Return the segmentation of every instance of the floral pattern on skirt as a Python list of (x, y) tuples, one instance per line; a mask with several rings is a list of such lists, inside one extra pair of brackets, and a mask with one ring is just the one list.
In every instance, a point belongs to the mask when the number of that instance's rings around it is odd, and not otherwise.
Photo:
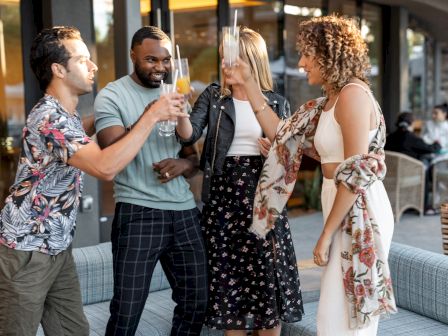
[(293, 322), (301, 320), (303, 308), (297, 264), (289, 225), (285, 208), (279, 218), (277, 223), (264, 241), (248, 231), (252, 221), (254, 195), (263, 163), (260, 156), (235, 156), (226, 158), (222, 175), (212, 176), (209, 201), (203, 208), (202, 225), (207, 247), (209, 275), (209, 305), (205, 324), (212, 328), (231, 330), (268, 329), (276, 327), (280, 321)]

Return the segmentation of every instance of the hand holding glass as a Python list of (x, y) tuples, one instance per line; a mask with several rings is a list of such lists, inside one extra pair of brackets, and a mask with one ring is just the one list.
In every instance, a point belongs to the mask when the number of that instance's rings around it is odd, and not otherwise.
[[(169, 136), (173, 136), (175, 133), (175, 128), (177, 124), (177, 120), (165, 120), (167, 121), (162, 121), (158, 122), (158, 132), (160, 136), (169, 137)], [(162, 96), (173, 92), (174, 88), (173, 84), (169, 84), (163, 83), (160, 86), (160, 96)]]
[(223, 42), (223, 52), (224, 64), (229, 67), (234, 66), (239, 55), (239, 27), (229, 27), (227, 26), (222, 28)]

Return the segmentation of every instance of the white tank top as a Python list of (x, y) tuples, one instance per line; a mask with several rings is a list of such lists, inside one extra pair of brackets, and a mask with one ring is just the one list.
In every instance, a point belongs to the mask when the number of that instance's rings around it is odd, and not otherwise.
[(255, 156), (260, 155), (260, 149), (258, 144), (258, 140), (262, 135), (262, 130), (256, 118), (249, 101), (244, 101), (233, 98), (235, 109), (235, 130), (234, 137), (228, 152), (226, 156)]
[[(315, 134), (314, 143), (316, 149), (321, 159), (321, 164), (330, 163), (340, 163), (345, 160), (343, 139), (340, 126), (337, 122), (334, 116), (334, 109), (339, 97), (338, 96), (333, 106), (328, 111), (322, 111)], [(356, 85), (360, 87), (369, 94), (372, 100), (377, 117), (378, 115), (378, 105), (370, 90), (368, 90), (363, 86), (357, 83), (349, 83), (342, 88), (341, 90), (350, 85)], [(378, 129), (378, 128), (369, 131), (369, 143), (372, 141)]]

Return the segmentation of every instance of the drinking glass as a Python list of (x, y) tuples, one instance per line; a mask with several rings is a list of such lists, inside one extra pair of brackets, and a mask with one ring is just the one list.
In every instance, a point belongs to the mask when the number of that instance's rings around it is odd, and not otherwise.
[[(179, 59), (174, 59), (174, 71), (178, 70), (178, 75), (176, 83), (177, 92), (184, 95), (185, 101), (187, 101), (189, 97), (191, 89), (190, 82), (190, 78), (188, 62), (188, 58), (183, 58)], [(184, 106), (184, 112), (187, 112), (188, 108), (186, 103)]]
[(223, 42), (223, 50), (224, 64), (230, 67), (234, 65), (239, 55), (239, 27), (232, 27), (226, 26), (222, 28)]
[[(177, 120), (165, 120), (167, 121), (162, 121), (158, 122), (158, 132), (160, 136), (167, 137), (173, 136), (175, 133), (175, 128), (177, 124)], [(168, 84), (164, 83), (160, 85), (160, 96), (162, 96), (173, 92), (174, 88), (173, 84)]]

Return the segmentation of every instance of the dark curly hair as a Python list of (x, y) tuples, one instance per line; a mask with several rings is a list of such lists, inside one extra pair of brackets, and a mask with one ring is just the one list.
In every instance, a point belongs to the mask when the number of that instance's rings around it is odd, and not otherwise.
[(40, 88), (45, 91), (52, 79), (53, 75), (51, 68), (52, 63), (57, 63), (67, 67), (68, 61), (70, 58), (70, 54), (61, 41), (72, 39), (82, 40), (79, 30), (75, 27), (63, 26), (55, 26), (55, 27), (43, 29), (34, 39), (31, 47), (30, 58), (30, 65), (39, 82)]
[(329, 16), (317, 17), (300, 23), (297, 38), (297, 47), (299, 52), (307, 56), (313, 56), (320, 67), (321, 74), (324, 81), (337, 93), (354, 77), (359, 79), (368, 84), (367, 76), (370, 71), (370, 63), (368, 55), (368, 47), (362, 37), (356, 21), (353, 19), (331, 15)]

